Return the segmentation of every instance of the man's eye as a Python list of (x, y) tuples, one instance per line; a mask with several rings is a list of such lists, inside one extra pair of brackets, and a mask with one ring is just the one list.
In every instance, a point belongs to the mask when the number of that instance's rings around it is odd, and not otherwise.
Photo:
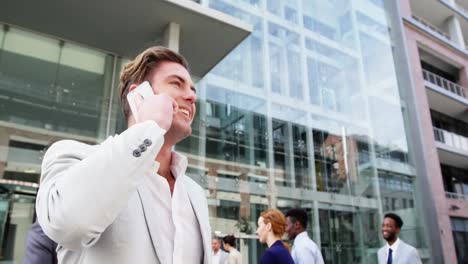
[(173, 82), (172, 84), (178, 87), (180, 87), (180, 83), (178, 82)]

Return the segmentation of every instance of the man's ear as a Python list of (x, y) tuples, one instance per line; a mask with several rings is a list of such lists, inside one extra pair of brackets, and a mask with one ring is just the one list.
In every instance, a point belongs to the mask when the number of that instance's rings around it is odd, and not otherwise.
[(132, 84), (129, 88), (129, 92), (130, 92), (135, 89), (138, 85), (134, 84)]
[(301, 228), (301, 223), (300, 225), (299, 221), (297, 221), (293, 223), (294, 228), (297, 230)]
[(272, 230), (272, 226), (270, 221), (269, 223), (266, 224), (266, 228), (268, 232), (269, 231)]

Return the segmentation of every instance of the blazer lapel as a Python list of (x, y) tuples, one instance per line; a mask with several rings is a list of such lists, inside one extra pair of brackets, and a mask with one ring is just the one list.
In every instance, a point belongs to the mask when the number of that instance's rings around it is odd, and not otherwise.
[(198, 191), (192, 187), (194, 186), (186, 180), (185, 183), (186, 189), (193, 209), (198, 221), (203, 242), (204, 255), (203, 260), (204, 258), (204, 264), (209, 264), (209, 255), (211, 251), (210, 245), (210, 241), (211, 237), (210, 230), (209, 219), (207, 218), (208, 212), (207, 204), (204, 201), (203, 197), (199, 197)]
[(138, 190), (139, 197), (141, 202), (144, 215), (146, 224), (155, 252), (156, 256), (159, 260), (159, 263), (168, 263), (165, 259), (165, 252), (162, 252), (159, 247), (159, 242), (157, 238), (158, 231), (156, 226), (158, 217), (155, 213), (155, 211), (152, 207), (150, 202), (151, 195), (149, 191), (145, 186), (140, 186)]

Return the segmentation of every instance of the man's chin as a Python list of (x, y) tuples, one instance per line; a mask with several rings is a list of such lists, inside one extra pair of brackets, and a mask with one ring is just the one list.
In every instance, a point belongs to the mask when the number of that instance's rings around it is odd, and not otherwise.
[(186, 138), (190, 136), (192, 134), (192, 130), (191, 126), (187, 126), (173, 123), (172, 125), (166, 134), (170, 134), (174, 136), (174, 138), (177, 138), (177, 142), (181, 141)]

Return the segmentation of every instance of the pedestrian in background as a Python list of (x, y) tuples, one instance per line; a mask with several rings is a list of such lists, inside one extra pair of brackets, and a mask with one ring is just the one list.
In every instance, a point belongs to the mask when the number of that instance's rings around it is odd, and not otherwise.
[(227, 258), (226, 264), (242, 264), (242, 256), (240, 252), (236, 249), (236, 238), (232, 235), (228, 235), (223, 238), (223, 246), (229, 253), (228, 257)]
[(384, 220), (382, 226), (382, 231), (383, 237), (388, 243), (378, 251), (378, 264), (420, 264), (422, 263), (417, 250), (415, 248), (399, 239), (398, 236), (400, 232), (403, 225), (402, 219), (397, 215), (393, 213), (389, 213), (384, 216)]
[(58, 262), (56, 250), (57, 244), (46, 235), (37, 221), (35, 221), (29, 230), (26, 242), (25, 255), (24, 260), (24, 264), (57, 264)]
[(212, 260), (213, 264), (225, 264), (228, 255), (225, 251), (220, 248), (221, 246), (221, 244), (218, 238), (213, 238), (212, 243), (213, 256)]
[(311, 240), (306, 231), (308, 220), (307, 214), (305, 210), (298, 208), (289, 210), (286, 214), (286, 232), (290, 240), (294, 240), (291, 254), (295, 264), (322, 264), (324, 263), (322, 255), (317, 245)]
[(286, 223), (286, 219), (283, 213), (276, 209), (271, 209), (261, 213), (261, 215), (258, 220), (258, 228), (256, 232), (260, 242), (268, 244), (268, 248), (264, 254), (261, 259), (261, 264), (295, 264), (290, 254), (289, 249), (289, 245), (282, 242), (281, 238), (285, 232)]

